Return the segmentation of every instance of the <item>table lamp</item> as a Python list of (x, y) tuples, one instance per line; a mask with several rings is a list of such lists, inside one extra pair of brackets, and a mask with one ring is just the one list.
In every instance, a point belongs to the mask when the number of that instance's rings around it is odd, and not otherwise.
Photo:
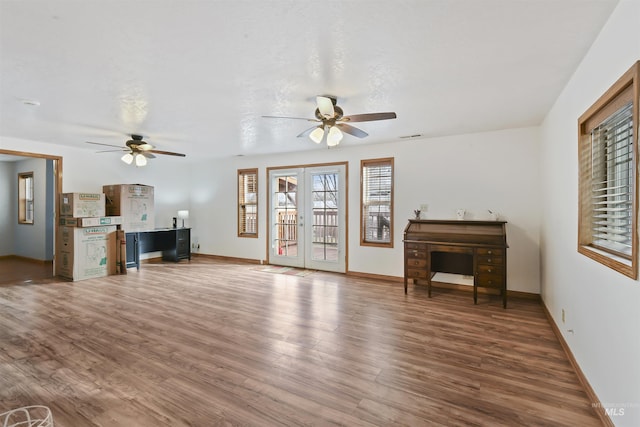
[(182, 228), (186, 227), (185, 226), (185, 219), (188, 219), (189, 217), (189, 211), (187, 210), (179, 210), (177, 213), (178, 218), (182, 220)]

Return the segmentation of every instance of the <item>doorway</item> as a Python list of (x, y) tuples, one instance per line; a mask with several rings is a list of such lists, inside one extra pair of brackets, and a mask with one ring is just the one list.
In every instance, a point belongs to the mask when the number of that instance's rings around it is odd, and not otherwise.
[(279, 265), (345, 273), (347, 263), (346, 242), (347, 206), (346, 163), (285, 168), (268, 168), (269, 196), (269, 225), (268, 230), (269, 252), (269, 263)]
[[(59, 212), (59, 196), (62, 190), (62, 157), (35, 153), (0, 149), (0, 158), (5, 162), (12, 163), (33, 160), (43, 160), (43, 167), (38, 166), (40, 181), (43, 177), (46, 181), (40, 185), (41, 191), (47, 194), (39, 199), (37, 214), (40, 215), (34, 225), (23, 225), (17, 223), (17, 219), (10, 214), (3, 226), (3, 230), (9, 234), (12, 249), (5, 253), (3, 260), (9, 263), (12, 271), (17, 266), (15, 257), (30, 262), (44, 263), (45, 269), (49, 270), (51, 276), (55, 276), (55, 225)], [(29, 271), (33, 271), (33, 278), (40, 279), (43, 274), (43, 269), (37, 266), (33, 269), (24, 269), (21, 277)], [(35, 245), (39, 248), (43, 248), (41, 252), (29, 252), (24, 250), (25, 245)], [(11, 197), (7, 200), (11, 210), (18, 211), (17, 200), (14, 204)], [(12, 187), (13, 173), (8, 173), (9, 179), (8, 185)], [(12, 191), (6, 193), (11, 195)], [(26, 280), (30, 278), (22, 277)]]

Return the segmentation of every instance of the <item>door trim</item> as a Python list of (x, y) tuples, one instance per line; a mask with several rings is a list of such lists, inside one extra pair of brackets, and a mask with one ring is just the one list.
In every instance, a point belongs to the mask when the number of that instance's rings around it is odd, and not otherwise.
[(311, 164), (299, 164), (283, 166), (267, 167), (266, 170), (265, 182), (267, 182), (266, 197), (266, 207), (265, 218), (267, 218), (266, 230), (265, 259), (267, 264), (270, 264), (270, 253), (271, 231), (269, 221), (269, 214), (271, 211), (271, 184), (269, 178), (271, 171), (290, 169), (308, 168), (338, 166), (343, 165), (345, 170), (345, 174), (344, 178), (345, 182), (345, 201), (344, 205), (345, 215), (345, 242), (344, 246), (345, 266), (345, 272), (349, 272), (349, 166), (348, 161), (342, 162), (334, 162)]

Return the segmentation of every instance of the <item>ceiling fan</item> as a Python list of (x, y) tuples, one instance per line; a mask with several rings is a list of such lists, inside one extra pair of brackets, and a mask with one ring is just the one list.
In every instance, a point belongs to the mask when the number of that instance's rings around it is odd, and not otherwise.
[(148, 158), (155, 158), (155, 154), (159, 154), (185, 157), (185, 154), (173, 152), (157, 150), (150, 144), (143, 140), (143, 136), (134, 134), (132, 134), (130, 140), (126, 141), (126, 147), (122, 147), (116, 145), (84, 141), (90, 144), (119, 148), (116, 150), (110, 150), (98, 151), (102, 152), (127, 151), (121, 158), (122, 161), (128, 164), (132, 164), (135, 159), (135, 166), (146, 166)]
[(309, 136), (311, 140), (318, 144), (325, 140), (328, 146), (331, 147), (338, 145), (343, 137), (343, 132), (362, 139), (369, 135), (362, 130), (347, 123), (350, 122), (361, 122), (394, 119), (397, 117), (395, 112), (369, 113), (345, 116), (341, 107), (337, 106), (337, 98), (332, 96), (317, 96), (316, 101), (317, 107), (315, 111), (315, 119), (293, 117), (271, 116), (262, 116), (266, 118), (277, 118), (307, 120), (307, 121), (320, 123), (300, 133), (297, 137)]

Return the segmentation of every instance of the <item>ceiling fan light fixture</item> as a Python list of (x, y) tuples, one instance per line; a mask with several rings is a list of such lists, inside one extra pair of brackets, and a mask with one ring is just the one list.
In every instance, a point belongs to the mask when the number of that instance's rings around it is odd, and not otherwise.
[(322, 126), (318, 126), (317, 128), (312, 131), (309, 135), (309, 138), (314, 142), (318, 144), (321, 143), (324, 136), (324, 130)]
[(329, 147), (333, 147), (338, 145), (342, 139), (343, 135), (341, 131), (336, 127), (332, 126), (329, 130), (327, 137), (327, 144)]
[(137, 167), (145, 166), (147, 164), (147, 160), (145, 156), (141, 154), (137, 154), (135, 157), (135, 163)]
[(132, 163), (134, 158), (132, 154), (130, 153), (125, 153), (121, 158), (121, 160), (125, 163), (129, 165)]

